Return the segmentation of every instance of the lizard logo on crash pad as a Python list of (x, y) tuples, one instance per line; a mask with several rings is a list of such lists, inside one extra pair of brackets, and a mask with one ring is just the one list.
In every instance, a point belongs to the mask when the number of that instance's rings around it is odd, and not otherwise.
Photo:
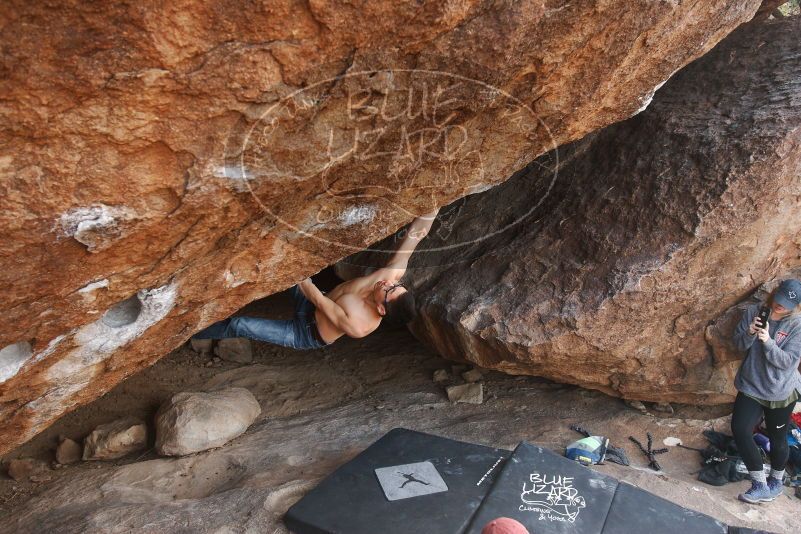
[(524, 504), (520, 504), (519, 511), (527, 511), (538, 512), (540, 520), (560, 521), (574, 523), (581, 509), (586, 507), (585, 500), (573, 486), (573, 477), (568, 477), (557, 475), (548, 475), (537, 473), (531, 473), (528, 482), (524, 482), (521, 498)]

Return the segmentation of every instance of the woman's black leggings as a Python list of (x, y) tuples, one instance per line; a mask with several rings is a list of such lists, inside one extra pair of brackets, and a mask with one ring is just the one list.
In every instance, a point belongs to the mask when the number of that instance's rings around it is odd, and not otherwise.
[(779, 471), (785, 468), (789, 455), (787, 436), (790, 418), (796, 402), (784, 408), (768, 409), (742, 393), (738, 393), (735, 402), (731, 425), (738, 451), (749, 471), (761, 471), (763, 467), (761, 454), (753, 438), (753, 431), (764, 411), (766, 434), (770, 441), (770, 459), (772, 468)]

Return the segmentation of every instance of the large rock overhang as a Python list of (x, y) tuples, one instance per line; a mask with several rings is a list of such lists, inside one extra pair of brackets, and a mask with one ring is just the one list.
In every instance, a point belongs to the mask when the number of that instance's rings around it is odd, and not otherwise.
[[(3, 200), (0, 282), (5, 326), (0, 334), (0, 453), (28, 439), (60, 415), (95, 398), (186, 340), (192, 333), (253, 300), (278, 291), (394, 231), (423, 211), (502, 181), (537, 156), (645, 108), (658, 87), (678, 69), (703, 54), (757, 10), (759, 0), (677, 4), (624, 0), (597, 5), (571, 2), (553, 9), (532, 1), (487, 2), (324, 2), (208, 2), (190, 1), (155, 6), (6, 2), (1, 9), (3, 127), (0, 133)], [(378, 113), (390, 94), (388, 110), (400, 111), (406, 95), (439, 88), (448, 97), (438, 103), (440, 114)], [(347, 143), (367, 131), (385, 134), (349, 153)], [(440, 150), (422, 150), (434, 142), (424, 134), (433, 131)], [(463, 147), (457, 158), (442, 146)], [(410, 157), (397, 157), (400, 146)]]

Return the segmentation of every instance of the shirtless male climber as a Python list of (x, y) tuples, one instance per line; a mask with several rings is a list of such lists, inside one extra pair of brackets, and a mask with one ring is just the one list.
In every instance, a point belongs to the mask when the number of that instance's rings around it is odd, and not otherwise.
[(297, 349), (316, 349), (332, 343), (343, 335), (355, 338), (365, 337), (378, 328), (383, 317), (388, 314), (407, 324), (415, 317), (414, 297), (400, 282), (406, 271), (410, 257), (419, 243), (428, 233), (438, 212), (434, 211), (414, 219), (407, 230), (406, 235), (386, 266), (371, 273), (340, 284), (327, 294), (323, 294), (308, 277), (293, 288), (294, 306), (294, 316), (292, 320), (276, 320), (252, 317), (234, 317), (215, 323), (193, 336), (193, 339), (217, 339), (243, 337), (259, 340)]

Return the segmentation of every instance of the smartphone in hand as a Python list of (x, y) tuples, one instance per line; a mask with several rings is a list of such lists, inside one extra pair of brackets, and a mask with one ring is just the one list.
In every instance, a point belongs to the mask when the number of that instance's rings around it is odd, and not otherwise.
[(770, 313), (770, 308), (767, 306), (762, 306), (759, 311), (757, 318), (757, 326), (760, 328), (764, 328), (767, 323)]

